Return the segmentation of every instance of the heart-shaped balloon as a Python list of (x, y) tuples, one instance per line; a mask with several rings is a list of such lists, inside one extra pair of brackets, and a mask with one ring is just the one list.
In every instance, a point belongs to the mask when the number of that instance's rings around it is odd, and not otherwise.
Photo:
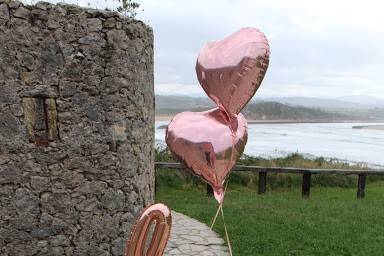
[(220, 41), (215, 41), (207, 43), (201, 50), (198, 57), (196, 65), (196, 71), (199, 82), (207, 94), (221, 109), (225, 111), (230, 119), (237, 115), (254, 95), (259, 87), (264, 77), (269, 64), (269, 57), (270, 51), (268, 42), (264, 34), (257, 29), (253, 28), (244, 28)]
[(247, 122), (241, 113), (234, 119), (236, 130), (232, 131), (227, 122), (226, 115), (222, 110), (216, 108), (203, 112), (183, 112), (176, 115), (168, 126), (166, 132), (166, 143), (175, 156), (183, 162), (189, 169), (202, 178), (212, 186), (216, 200), (220, 203), (223, 201), (224, 195), (223, 185), (226, 177), (244, 150), (247, 139)]

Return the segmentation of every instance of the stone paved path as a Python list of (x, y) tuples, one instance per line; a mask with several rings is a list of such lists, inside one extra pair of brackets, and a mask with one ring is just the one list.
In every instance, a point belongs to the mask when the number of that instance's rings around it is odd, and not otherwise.
[(172, 211), (172, 223), (171, 236), (168, 242), (164, 255), (167, 256), (175, 255), (182, 256), (196, 255), (205, 256), (229, 256), (225, 241), (222, 239), (206, 225), (185, 215)]

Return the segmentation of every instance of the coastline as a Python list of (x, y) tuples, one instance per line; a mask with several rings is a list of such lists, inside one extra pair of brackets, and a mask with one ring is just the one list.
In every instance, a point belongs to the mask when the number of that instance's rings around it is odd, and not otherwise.
[(354, 126), (351, 128), (356, 129), (371, 130), (380, 130), (384, 131), (384, 125), (365, 125), (361, 126)]
[[(384, 169), (384, 163), (380, 154), (382, 147), (380, 143), (384, 137), (384, 122), (378, 123), (359, 122), (353, 121), (349, 123), (341, 123), (343, 122), (324, 124), (308, 123), (308, 124), (282, 120), (266, 122), (259, 120), (254, 124), (250, 124), (250, 143), (247, 147), (245, 153), (252, 156), (258, 156), (268, 158), (280, 157), (290, 153), (299, 153), (311, 158), (319, 157), (333, 159), (337, 159), (341, 161), (356, 164), (362, 163), (374, 169)], [(164, 133), (170, 118), (164, 118), (156, 123), (156, 131), (157, 144), (164, 140)], [(353, 126), (357, 126), (364, 130), (358, 130)], [(370, 130), (374, 128), (377, 129), (379, 125), (381, 130)]]
[(171, 121), (171, 120), (173, 117), (174, 116), (168, 115), (155, 115), (155, 121)]
[[(383, 123), (384, 121), (384, 120), (331, 120), (248, 120), (248, 124), (286, 124), (307, 123), (369, 123)], [(354, 126), (354, 129), (367, 129), (384, 130), (384, 125), (364, 125), (360, 126)], [(171, 121), (173, 117), (172, 115), (155, 115), (155, 121)]]

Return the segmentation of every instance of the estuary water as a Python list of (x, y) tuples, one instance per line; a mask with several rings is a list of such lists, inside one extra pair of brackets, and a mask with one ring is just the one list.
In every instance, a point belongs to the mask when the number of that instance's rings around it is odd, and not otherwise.
[[(376, 125), (383, 125), (383, 123), (368, 124), (364, 123), (305, 123), (283, 124), (248, 124), (248, 141), (244, 152), (249, 155), (270, 158), (281, 156), (296, 152), (309, 157), (315, 157), (334, 158), (353, 163), (362, 163), (367, 164), (372, 167), (384, 168), (384, 130), (364, 129), (352, 129), (353, 126)], [(156, 126), (155, 136), (157, 144), (164, 144), (165, 129), (157, 129), (160, 127), (168, 124), (168, 121), (156, 121), (155, 128)]]

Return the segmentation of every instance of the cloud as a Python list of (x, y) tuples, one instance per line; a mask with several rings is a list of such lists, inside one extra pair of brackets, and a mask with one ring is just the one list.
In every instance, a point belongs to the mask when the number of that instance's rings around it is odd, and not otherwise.
[[(327, 0), (319, 1), (297, 0), (288, 1), (280, 0), (233, 0), (137, 0), (145, 11), (139, 13), (138, 17), (153, 26), (155, 35), (155, 73), (156, 93), (173, 94), (189, 92), (195, 95), (205, 96), (201, 88), (200, 94), (195, 72), (196, 57), (201, 47), (208, 41), (220, 39), (245, 26), (259, 27), (267, 36), (271, 47), (271, 61), (267, 75), (258, 93), (264, 96), (293, 96), (297, 95), (329, 97), (335, 97), (359, 93), (374, 96), (384, 95), (384, 78), (380, 75), (384, 69), (384, 17), (382, 13), (384, 2), (376, 0), (357, 1), (353, 0)], [(75, 3), (87, 6), (88, 1), (93, 6), (115, 8), (118, 2), (109, 0), (104, 1), (68, 0), (66, 2)]]
[(199, 0), (169, 1), (142, 0), (142, 4), (145, 10), (140, 16), (154, 27), (156, 54), (156, 88), (165, 87), (161, 91), (165, 93), (168, 84), (185, 85), (187, 92), (192, 84), (198, 84), (194, 70), (197, 54), (202, 45), (208, 41), (222, 38), (245, 26), (256, 26), (266, 33), (270, 43), (272, 52), (270, 67), (264, 82), (258, 93), (264, 96), (310, 96), (335, 97), (359, 93), (375, 96), (384, 94), (384, 79), (379, 75), (384, 68), (384, 52), (382, 48), (384, 41), (384, 17), (381, 12), (383, 5), (380, 1), (306, 1), (247, 1), (243, 0), (233, 1), (220, 1), (216, 0), (206, 1)]

